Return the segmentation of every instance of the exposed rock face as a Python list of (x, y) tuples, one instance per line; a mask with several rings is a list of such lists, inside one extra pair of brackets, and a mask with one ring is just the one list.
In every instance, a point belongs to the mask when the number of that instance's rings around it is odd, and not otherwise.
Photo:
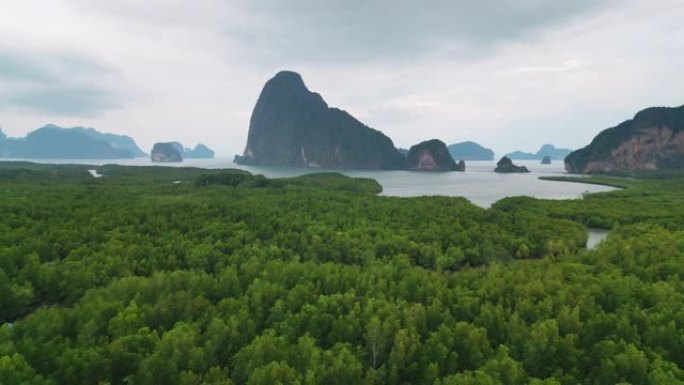
[(541, 160), (547, 156), (552, 160), (563, 160), (566, 156), (572, 152), (572, 150), (563, 148), (557, 148), (553, 145), (549, 144), (545, 144), (535, 153), (529, 153), (518, 151), (505, 155), (507, 157), (513, 160)]
[(369, 128), (344, 111), (334, 108), (330, 108), (319, 94), (310, 92), (305, 85), (300, 75), (294, 72), (285, 71), (279, 73), (267, 82), (262, 91), (251, 116), (247, 145), (242, 156), (236, 156), (235, 163), (259, 165), (271, 165), (336, 168), (383, 169), (401, 169), (405, 159), (394, 146), (392, 140), (379, 131)]
[(657, 107), (646, 109), (636, 114), (634, 118), (599, 133), (589, 145), (570, 154), (565, 160), (565, 167), (568, 172), (575, 173), (600, 173), (627, 170), (684, 169), (684, 106), (675, 108)]
[(470, 141), (449, 144), (448, 149), (451, 155), (454, 159), (458, 159), (472, 161), (488, 161), (494, 160), (494, 152), (490, 149), (484, 147), (477, 143)]
[(159, 163), (182, 162), (182, 158), (181, 154), (173, 144), (169, 142), (162, 142), (160, 143), (155, 143), (151, 152), (151, 158), (152, 162)]
[(52, 125), (48, 125), (29, 133), (26, 137), (17, 139), (11, 138), (0, 141), (0, 157), (36, 159), (112, 159), (133, 158), (134, 154), (127, 150), (113, 147), (110, 143), (104, 140), (98, 139), (76, 129), (67, 129)]
[(548, 165), (552, 163), (551, 157), (549, 156), (544, 156), (541, 162), (541, 164)]
[(406, 161), (406, 167), (408, 170), (423, 171), (457, 171), (457, 165), (451, 156), (444, 142), (437, 139), (433, 139), (415, 145), (410, 148)]
[(505, 156), (497, 162), (497, 167), (495, 168), (495, 172), (504, 173), (526, 173), (530, 171), (524, 166), (520, 166), (514, 165), (511, 159)]

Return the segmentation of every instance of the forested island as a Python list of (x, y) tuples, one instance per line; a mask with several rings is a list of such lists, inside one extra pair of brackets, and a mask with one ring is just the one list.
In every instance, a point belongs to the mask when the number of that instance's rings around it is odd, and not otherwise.
[[(624, 187), (619, 191), (589, 195), (579, 200), (552, 201), (509, 197), (484, 210), (459, 197), (396, 198), (376, 195), (382, 189), (377, 182), (329, 173), (282, 179), (269, 179), (237, 170), (107, 166), (59, 166), (4, 162), (0, 166), (0, 331), (0, 378), (3, 384), (424, 384), (676, 384), (684, 382), (684, 232), (684, 174), (631, 174), (629, 179), (601, 177), (581, 180)], [(585, 250), (587, 226), (612, 229), (608, 238), (594, 250)], [(87, 170), (95, 169), (102, 177), (94, 179)]]

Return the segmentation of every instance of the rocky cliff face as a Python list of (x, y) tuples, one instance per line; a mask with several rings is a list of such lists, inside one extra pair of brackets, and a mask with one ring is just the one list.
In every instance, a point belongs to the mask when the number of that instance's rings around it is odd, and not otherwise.
[(379, 131), (369, 128), (346, 112), (335, 108), (330, 108), (319, 94), (310, 92), (305, 85), (300, 75), (293, 72), (285, 71), (279, 73), (267, 82), (263, 89), (251, 116), (247, 145), (242, 156), (237, 156), (235, 162), (244, 164), (334, 168), (384, 169), (401, 169), (405, 159), (394, 146), (392, 140)]
[(604, 130), (587, 146), (570, 154), (565, 160), (565, 167), (568, 172), (575, 173), (602, 173), (616, 171), (635, 170), (675, 169), (684, 168), (684, 106), (674, 108), (658, 107), (646, 109), (636, 114), (634, 118), (614, 127)]
[(434, 138), (433, 140), (425, 141), (411, 147), (406, 160), (406, 167), (408, 170), (423, 171), (455, 171), (459, 168), (451, 156), (445, 143)]
[(151, 152), (151, 158), (152, 162), (159, 163), (182, 162), (183, 160), (181, 154), (173, 144), (169, 142), (162, 142), (160, 143), (155, 143)]
[(497, 163), (497, 167), (495, 168), (495, 172), (504, 173), (526, 173), (530, 171), (524, 166), (518, 166), (514, 164), (510, 158), (503, 156)]

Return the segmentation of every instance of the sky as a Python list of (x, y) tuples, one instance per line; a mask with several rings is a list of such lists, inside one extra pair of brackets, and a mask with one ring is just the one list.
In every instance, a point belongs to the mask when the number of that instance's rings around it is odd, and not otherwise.
[(330, 106), (345, 109), (359, 120), (391, 137), (397, 147), (406, 147), (435, 137), (449, 143), (472, 139), (501, 154), (517, 150), (534, 152), (545, 142), (568, 148), (583, 148), (600, 130), (616, 125), (648, 106), (681, 106), (684, 102), (684, 0), (358, 0), (336, 1), (322, 0), (34, 0), (6, 2), (0, 15), (0, 128), (10, 137), (20, 137), (46, 124), (94, 127), (100, 131), (131, 135), (146, 152), (157, 141), (179, 140), (188, 147), (203, 142), (223, 157), (242, 153), (246, 142), (251, 112), (265, 82), (281, 69), (299, 72), (310, 90), (320, 93)]

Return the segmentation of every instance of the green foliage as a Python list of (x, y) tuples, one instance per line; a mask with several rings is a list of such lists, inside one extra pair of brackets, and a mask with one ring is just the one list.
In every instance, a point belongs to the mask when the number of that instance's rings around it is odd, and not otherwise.
[(526, 197), (504, 198), (492, 206), (496, 209), (518, 214), (527, 213), (554, 218), (563, 218), (579, 222), (591, 227), (610, 229), (618, 225), (644, 223), (653, 223), (672, 230), (684, 229), (684, 197), (681, 193), (684, 189), (684, 173), (677, 178), (663, 179), (651, 174), (647, 179), (626, 179), (611, 177), (583, 177), (543, 178), (549, 180), (600, 184), (623, 188), (623, 190), (587, 195), (582, 200), (542, 200)]
[(0, 294), (0, 381), (4, 384), (473, 384), (684, 384), (684, 232), (668, 221), (681, 215), (673, 205), (667, 217), (654, 202), (667, 202), (677, 181), (649, 181), (653, 193), (645, 197), (643, 222), (629, 209), (610, 217), (620, 224), (596, 250), (584, 251), (585, 229), (569, 213), (590, 215), (596, 198), (609, 207), (621, 207), (645, 189), (635, 180), (627, 190), (589, 197), (571, 211), (561, 210), (569, 202), (549, 202), (526, 199), (504, 200), (488, 211), (455, 197), (392, 198), (373, 195), (368, 188), (345, 188), (363, 182), (327, 174), (281, 181), (275, 188), (268, 179), (239, 172), (109, 166), (98, 170), (107, 177), (84, 181), (78, 175), (48, 180), (43, 176), (0, 179)]

